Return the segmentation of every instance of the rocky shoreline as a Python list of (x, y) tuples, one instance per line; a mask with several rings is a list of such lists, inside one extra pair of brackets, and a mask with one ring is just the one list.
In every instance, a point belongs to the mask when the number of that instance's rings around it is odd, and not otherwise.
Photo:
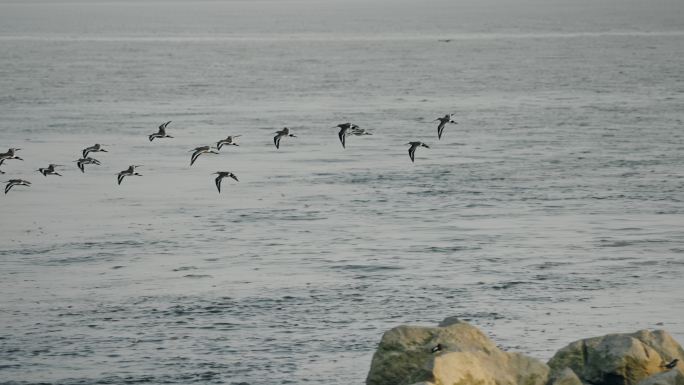
[(437, 327), (399, 326), (385, 332), (373, 357), (370, 370), (366, 380), (366, 385), (684, 385), (684, 350), (667, 332), (660, 330), (641, 330), (634, 333), (614, 334), (578, 340), (561, 349), (546, 363), (522, 354), (503, 351), (479, 329), (454, 317), (443, 320)]

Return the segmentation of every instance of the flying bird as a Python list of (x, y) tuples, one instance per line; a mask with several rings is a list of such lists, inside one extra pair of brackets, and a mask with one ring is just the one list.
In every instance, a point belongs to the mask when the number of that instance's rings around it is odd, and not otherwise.
[(8, 181), (6, 181), (5, 194), (9, 192), (12, 187), (20, 185), (23, 186), (29, 186), (32, 184), (31, 183), (25, 180), (19, 179), (12, 179)]
[(83, 173), (85, 172), (84, 165), (87, 164), (91, 164), (100, 165), (101, 163), (96, 159), (90, 157), (87, 157), (79, 159), (76, 161), (78, 167), (82, 172)]
[(373, 134), (369, 132), (364, 129), (359, 127), (360, 126), (353, 125), (351, 128), (350, 134), (353, 135), (358, 136), (371, 135)]
[(436, 353), (442, 351), (444, 347), (441, 343), (438, 343), (437, 345), (431, 348), (431, 353)]
[(158, 132), (152, 134), (148, 136), (150, 142), (151, 142), (156, 138), (174, 138), (166, 133), (166, 128), (171, 122), (172, 121), (167, 121), (159, 126), (158, 128)]
[(433, 121), (433, 122), (438, 121), (440, 122), (437, 128), (438, 130), (438, 139), (441, 139), (444, 129), (447, 123), (455, 124), (459, 124), (457, 122), (452, 119), (452, 114), (446, 114), (444, 117), (438, 118)]
[(94, 145), (86, 148), (82, 150), (82, 152), (83, 158), (87, 158), (89, 153), (92, 152), (109, 152), (103, 148), (102, 147), (100, 144), (96, 144)]
[(274, 136), (274, 143), (277, 149), (279, 149), (279, 146), (281, 138), (287, 136), (292, 137), (296, 137), (296, 136), (290, 133), (289, 128), (286, 127), (281, 130), (276, 132), (276, 136)]
[(373, 135), (362, 128), (355, 124), (349, 123), (343, 123), (338, 125), (334, 127), (340, 128), (340, 131), (338, 132), (338, 136), (342, 144), (343, 148), (346, 148), (346, 137), (350, 135), (358, 136), (369, 135)]
[(190, 165), (192, 166), (198, 157), (202, 154), (207, 153), (217, 154), (219, 153), (215, 151), (209, 146), (202, 146), (196, 148), (192, 150), (189, 150), (194, 153), (191, 156), (191, 161)]
[(117, 181), (119, 185), (121, 184), (125, 176), (132, 176), (134, 175), (137, 176), (141, 176), (143, 175), (136, 172), (135, 173), (135, 168), (140, 167), (140, 165), (130, 165), (127, 169), (122, 171), (117, 174)]
[(422, 142), (418, 141), (413, 141), (415, 142), (409, 142), (410, 147), (408, 151), (410, 157), (412, 162), (414, 162), (414, 158), (416, 149), (421, 146), (426, 148), (430, 148), (429, 146)]
[(63, 165), (52, 164), (48, 164), (50, 165), (46, 168), (40, 168), (36, 171), (38, 171), (45, 176), (50, 175), (55, 175), (60, 176), (62, 175), (55, 171), (56, 166), (57, 167), (61, 167)]
[(16, 151), (22, 150), (18, 148), (9, 148), (7, 152), (3, 153), (0, 153), (0, 166), (5, 160), (12, 159), (23, 160), (22, 158), (16, 155)]
[(218, 175), (215, 179), (215, 183), (219, 193), (221, 192), (221, 182), (223, 178), (228, 177), (232, 178), (236, 181), (238, 181), (238, 179), (234, 173), (227, 171), (218, 171), (212, 174), (213, 175)]
[(225, 139), (221, 140), (216, 143), (217, 150), (221, 150), (222, 146), (225, 145), (229, 145), (240, 146), (235, 142), (235, 138), (242, 136), (240, 135), (235, 135), (233, 136), (229, 136)]

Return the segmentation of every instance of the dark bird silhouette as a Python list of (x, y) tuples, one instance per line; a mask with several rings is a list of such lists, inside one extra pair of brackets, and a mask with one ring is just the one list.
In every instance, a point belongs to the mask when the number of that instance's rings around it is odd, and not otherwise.
[(371, 133), (362, 128), (355, 124), (349, 123), (343, 123), (338, 125), (334, 127), (340, 128), (340, 131), (338, 132), (338, 136), (342, 144), (343, 148), (346, 148), (346, 137), (350, 135), (359, 136), (368, 135), (372, 135)]
[(353, 125), (349, 133), (351, 135), (358, 136), (371, 135), (373, 134), (364, 129), (359, 127), (360, 126)]
[(432, 347), (431, 352), (432, 353), (436, 353), (442, 351), (444, 347), (441, 343), (438, 343), (436, 346)]
[(22, 186), (29, 186), (32, 184), (31, 183), (25, 180), (19, 179), (12, 179), (8, 181), (6, 181), (5, 194), (7, 194), (12, 188), (12, 187), (21, 185)]
[(62, 175), (55, 171), (55, 167), (61, 166), (63, 165), (49, 164), (50, 165), (46, 168), (40, 168), (36, 171), (38, 171), (45, 176), (50, 175), (55, 175), (60, 176)]
[(409, 142), (410, 147), (408, 151), (411, 161), (414, 162), (415, 152), (418, 147), (421, 147), (430, 148), (429, 146), (422, 142), (418, 141), (413, 141), (415, 142)]
[(100, 165), (101, 163), (96, 159), (90, 157), (86, 157), (77, 160), (77, 165), (80, 170), (81, 170), (83, 174), (85, 171), (84, 165), (87, 164), (91, 164)]
[(229, 136), (225, 139), (221, 140), (216, 143), (217, 150), (221, 150), (222, 146), (225, 145), (229, 145), (240, 146), (235, 142), (235, 138), (242, 136), (240, 135), (235, 135), (233, 136)]
[(143, 175), (136, 172), (135, 173), (135, 168), (140, 167), (140, 165), (130, 165), (127, 169), (122, 171), (117, 174), (117, 181), (119, 185), (121, 184), (125, 176), (132, 176), (134, 175), (137, 176), (141, 176)]
[(438, 118), (433, 121), (438, 121), (440, 122), (437, 128), (438, 128), (438, 139), (441, 139), (445, 127), (447, 123), (455, 124), (459, 124), (457, 122), (452, 119), (452, 114), (446, 114), (444, 117)]
[(276, 136), (274, 136), (274, 143), (277, 149), (279, 149), (279, 146), (281, 138), (287, 136), (292, 137), (296, 137), (295, 135), (291, 134), (289, 128), (286, 127), (281, 130), (276, 132)]
[(23, 160), (22, 158), (16, 155), (16, 151), (22, 150), (18, 148), (9, 148), (7, 152), (3, 153), (0, 153), (0, 166), (6, 160), (12, 159)]
[(94, 145), (86, 148), (82, 150), (82, 152), (83, 158), (87, 158), (89, 153), (92, 152), (109, 152), (103, 148), (102, 148), (101, 144), (96, 144)]
[(166, 133), (166, 128), (171, 122), (172, 121), (167, 121), (159, 126), (158, 128), (158, 132), (152, 134), (148, 136), (150, 142), (151, 142), (156, 138), (174, 138)]
[(219, 153), (215, 151), (209, 146), (202, 146), (196, 148), (192, 150), (189, 150), (194, 153), (191, 156), (191, 161), (190, 166), (192, 166), (197, 159), (201, 154), (208, 153), (217, 154)]
[(219, 171), (212, 174), (214, 175), (218, 175), (215, 179), (215, 184), (217, 188), (219, 193), (221, 192), (221, 182), (225, 177), (229, 177), (235, 180), (235, 181), (239, 181), (235, 174), (231, 172), (227, 171)]

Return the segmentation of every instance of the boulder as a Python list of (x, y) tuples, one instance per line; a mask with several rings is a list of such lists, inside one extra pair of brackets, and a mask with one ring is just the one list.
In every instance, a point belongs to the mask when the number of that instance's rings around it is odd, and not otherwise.
[[(366, 381), (367, 385), (408, 385), (418, 383), (428, 385), (546, 385), (550, 368), (540, 361), (517, 353), (510, 353), (502, 351), (481, 331), (467, 323), (451, 317), (445, 320), (437, 327), (399, 326), (388, 331), (384, 334), (371, 363), (371, 368)], [(443, 346), (442, 351), (433, 354), (430, 349), (438, 344)]]
[(684, 385), (684, 374), (679, 370), (675, 368), (675, 369), (662, 372), (649, 377), (640, 381), (637, 385)]
[(584, 385), (579, 378), (572, 369), (566, 368), (558, 372), (553, 373), (549, 381), (549, 385)]
[(482, 351), (474, 352), (448, 352), (435, 356), (432, 369), (435, 384), (452, 385), (543, 385), (547, 383), (549, 368), (541, 362), (518, 353), (509, 353), (498, 351), (487, 353)]
[(576, 341), (558, 351), (548, 363), (551, 368), (552, 378), (558, 377), (560, 372), (569, 367), (583, 383), (594, 385), (636, 385), (641, 381), (655, 374), (663, 372), (662, 364), (675, 358), (684, 359), (684, 350), (667, 332), (658, 330), (654, 331), (642, 330), (635, 333), (627, 334), (613, 334)]

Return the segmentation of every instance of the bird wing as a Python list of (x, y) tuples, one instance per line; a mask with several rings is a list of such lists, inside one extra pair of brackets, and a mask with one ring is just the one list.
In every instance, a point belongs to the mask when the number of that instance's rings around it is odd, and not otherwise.
[(279, 134), (274, 137), (274, 143), (276, 148), (279, 149), (279, 144), (281, 137), (281, 135)]
[(238, 177), (237, 179), (236, 175), (231, 173), (230, 176), (231, 178), (239, 182)]
[(125, 176), (125, 174), (119, 173), (117, 179), (119, 186), (123, 180)]
[(7, 194), (10, 189), (14, 186), (14, 183), (11, 182), (7, 184), (5, 188), (5, 194)]
[(408, 151), (409, 153), (410, 158), (413, 163), (414, 161), (414, 156), (416, 148), (416, 146), (412, 144)]
[(348, 128), (344, 127), (339, 131), (338, 136), (343, 147), (343, 148), (347, 148), (345, 144), (347, 131)]
[(215, 178), (215, 183), (219, 193), (221, 192), (221, 182), (224, 176), (220, 175)]
[(201, 153), (202, 153), (201, 150), (197, 150), (192, 154), (191, 158), (191, 162), (190, 165), (194, 165), (193, 164)]
[(447, 122), (446, 120), (440, 120), (440, 124), (438, 126), (438, 139), (441, 139), (442, 133)]
[(77, 165), (80, 170), (81, 170), (83, 174), (84, 172), (84, 166), (83, 162), (79, 160), (78, 162), (77, 160)]

